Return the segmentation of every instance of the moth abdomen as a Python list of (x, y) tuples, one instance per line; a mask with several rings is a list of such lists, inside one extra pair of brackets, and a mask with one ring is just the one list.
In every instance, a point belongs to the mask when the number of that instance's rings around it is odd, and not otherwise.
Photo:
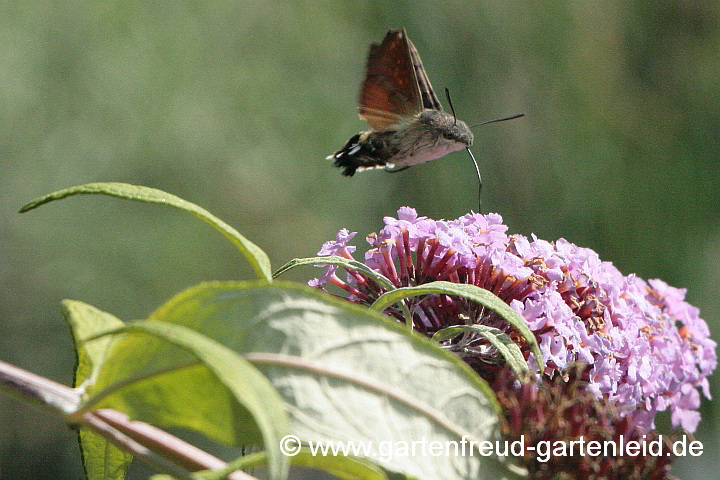
[(387, 143), (383, 137), (392, 133), (388, 132), (380, 132), (366, 131), (354, 135), (340, 150), (327, 158), (334, 160), (333, 166), (343, 169), (343, 175), (348, 176), (353, 176), (357, 170), (362, 170), (374, 168), (382, 168), (387, 165), (387, 161), (393, 154), (388, 147)]

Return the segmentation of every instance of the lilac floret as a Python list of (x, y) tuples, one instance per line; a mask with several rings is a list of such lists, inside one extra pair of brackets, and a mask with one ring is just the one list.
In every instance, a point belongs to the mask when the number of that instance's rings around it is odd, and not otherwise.
[[(358, 232), (350, 232), (346, 229), (341, 229), (336, 236), (336, 240), (325, 242), (320, 250), (317, 254), (319, 256), (327, 256), (336, 255), (352, 259), (352, 254), (357, 248), (348, 244)], [(336, 279), (336, 272), (338, 267), (334, 265), (324, 265), (324, 273), (322, 277), (313, 279), (308, 282), (310, 286), (318, 288), (323, 288), (334, 279)]]
[(346, 229), (342, 229), (337, 233), (335, 241), (329, 241), (324, 243), (322, 249), (316, 254), (319, 256), (323, 256), (338, 255), (348, 257), (352, 252), (356, 250), (356, 246), (348, 246), (348, 242), (353, 239), (357, 232), (350, 232)]

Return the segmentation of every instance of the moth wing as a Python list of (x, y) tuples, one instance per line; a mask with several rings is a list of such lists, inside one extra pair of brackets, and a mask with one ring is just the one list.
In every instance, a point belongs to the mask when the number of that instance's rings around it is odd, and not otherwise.
[(367, 62), (366, 76), (362, 86), (359, 101), (359, 113), (375, 130), (382, 130), (401, 122), (407, 117), (421, 112), (424, 108), (424, 103), (411, 50), (415, 50), (407, 36), (405, 29), (389, 30), (381, 44), (373, 44), (370, 49)]
[(444, 110), (438, 99), (433, 89), (416, 48), (409, 38), (407, 40), (410, 55), (422, 100), (423, 107), (427, 109)]

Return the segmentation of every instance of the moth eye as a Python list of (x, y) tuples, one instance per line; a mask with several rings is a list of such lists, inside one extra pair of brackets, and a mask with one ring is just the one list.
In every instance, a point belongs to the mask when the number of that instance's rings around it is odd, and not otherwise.
[(455, 135), (451, 132), (445, 132), (442, 134), (444, 138), (449, 140), (453, 140), (455, 139)]

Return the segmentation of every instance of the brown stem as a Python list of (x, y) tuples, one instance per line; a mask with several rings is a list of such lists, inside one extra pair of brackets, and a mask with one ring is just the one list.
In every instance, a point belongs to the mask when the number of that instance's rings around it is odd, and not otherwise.
[[(81, 402), (81, 392), (2, 361), (0, 361), (0, 388), (18, 398), (35, 404), (63, 417), (68, 424), (86, 427), (101, 435), (120, 448), (129, 452), (155, 468), (182, 479), (193, 479), (192, 471), (208, 469), (219, 470), (228, 466), (225, 462), (158, 428), (140, 421), (132, 421), (123, 413), (110, 409), (101, 409), (74, 416)], [(257, 480), (253, 476), (241, 471), (235, 471), (227, 477), (233, 480)]]

